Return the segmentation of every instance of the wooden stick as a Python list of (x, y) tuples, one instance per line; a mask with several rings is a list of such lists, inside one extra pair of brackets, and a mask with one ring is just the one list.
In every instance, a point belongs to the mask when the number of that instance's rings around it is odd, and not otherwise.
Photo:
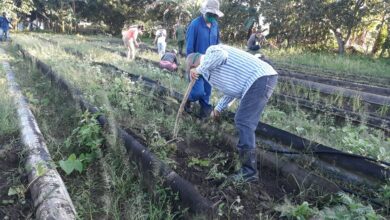
[(181, 115), (184, 110), (184, 107), (188, 99), (190, 93), (196, 81), (197, 80), (192, 79), (188, 87), (181, 103), (177, 114), (174, 128), (173, 133), (173, 139), (177, 139), (178, 132), (178, 128), (179, 120)]

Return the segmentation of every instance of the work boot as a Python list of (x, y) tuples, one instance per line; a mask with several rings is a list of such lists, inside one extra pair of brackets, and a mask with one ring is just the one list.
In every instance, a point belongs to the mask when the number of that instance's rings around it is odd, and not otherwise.
[(258, 176), (257, 163), (257, 159), (256, 150), (254, 149), (240, 149), (239, 152), (239, 159), (242, 165), (241, 169), (235, 174), (229, 176), (229, 179), (234, 182), (253, 182), (258, 181), (259, 177)]
[(191, 112), (192, 114), (192, 109), (191, 102), (189, 101), (187, 101), (184, 107), (184, 111), (190, 114)]
[(210, 117), (210, 115), (212, 111), (212, 106), (202, 106), (200, 110), (200, 111), (199, 115), (200, 119), (208, 119), (206, 118)]

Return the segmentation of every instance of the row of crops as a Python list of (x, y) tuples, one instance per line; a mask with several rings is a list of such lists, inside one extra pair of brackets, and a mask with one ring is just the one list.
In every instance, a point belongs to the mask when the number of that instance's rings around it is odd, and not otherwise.
[[(214, 216), (222, 219), (257, 218), (299, 217), (360, 216), (380, 218), (389, 214), (387, 172), (387, 164), (371, 162), (359, 157), (353, 164), (369, 164), (372, 169), (382, 174), (372, 175), (333, 161), (338, 160), (350, 161), (352, 157), (336, 153), (332, 156), (300, 154), (298, 150), (278, 139), (276, 135), (270, 138), (258, 131), (258, 148), (261, 176), (261, 183), (253, 185), (242, 183), (227, 183), (223, 181), (235, 168), (237, 162), (233, 153), (234, 143), (234, 126), (227, 120), (202, 125), (195, 116), (186, 115), (178, 135), (185, 140), (181, 142), (171, 142), (171, 134), (181, 93), (187, 85), (180, 72), (173, 74), (156, 68), (151, 61), (157, 60), (153, 52), (143, 51), (138, 55), (145, 59), (129, 63), (120, 53), (122, 48), (116, 44), (102, 42), (102, 38), (53, 35), (34, 35), (15, 35), (14, 44), (6, 48), (11, 57), (8, 61), (14, 66), (17, 77), (41, 128), (54, 162), (63, 178), (80, 218), (98, 218), (102, 216), (129, 219), (147, 218), (156, 219), (185, 218), (193, 215)], [(311, 143), (318, 143), (378, 161), (390, 161), (388, 131), (385, 124), (372, 128), (362, 121), (358, 124), (347, 117), (338, 117), (328, 112), (304, 108), (296, 102), (281, 101), (275, 98), (267, 108), (262, 119), (265, 123), (286, 131), (291, 137), (304, 138)], [(349, 103), (318, 94), (316, 99), (308, 99), (313, 102), (327, 100), (327, 106), (342, 102), (341, 106), (349, 106)], [(351, 110), (357, 113), (377, 113), (378, 119), (387, 117), (387, 111), (371, 111), (365, 106)], [(297, 87), (281, 82), (276, 93), (290, 92)], [(333, 163), (333, 174), (344, 173), (342, 179), (328, 172)], [(217, 93), (212, 99), (215, 104), (218, 98)], [(307, 94), (316, 93), (308, 89)]]

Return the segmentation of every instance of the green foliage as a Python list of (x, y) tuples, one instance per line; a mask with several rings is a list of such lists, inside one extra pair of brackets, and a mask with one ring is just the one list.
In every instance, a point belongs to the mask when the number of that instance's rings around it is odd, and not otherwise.
[(202, 167), (209, 167), (211, 161), (207, 159), (200, 159), (195, 157), (191, 157), (190, 160), (190, 161), (187, 166), (190, 167), (192, 167), (196, 165)]
[(109, 98), (112, 103), (113, 104), (124, 110), (129, 111), (131, 114), (134, 110), (133, 106), (134, 100), (134, 93), (135, 93), (139, 90), (135, 83), (130, 81), (125, 75), (121, 75), (120, 77), (116, 77), (113, 81), (109, 88)]
[(379, 190), (377, 194), (379, 199), (385, 207), (387, 215), (388, 214), (390, 214), (390, 178), (387, 183), (383, 185), (382, 186)]
[(383, 219), (383, 217), (377, 214), (370, 205), (364, 205), (346, 194), (341, 194), (341, 192), (338, 196), (338, 202), (339, 204), (332, 207), (326, 207), (320, 212), (320, 216), (325, 219), (345, 219), (349, 220), (358, 219), (363, 219), (374, 220)]
[(303, 220), (308, 219), (312, 217), (318, 213), (318, 210), (310, 207), (308, 202), (304, 201), (302, 204), (298, 205), (293, 205), (289, 200), (285, 200), (285, 202), (283, 205), (279, 205), (275, 207), (275, 210), (281, 213), (279, 217), (287, 217), (288, 219), (292, 219)]
[(64, 160), (59, 161), (59, 163), (60, 167), (64, 170), (67, 175), (71, 174), (74, 170), (78, 170), (80, 174), (83, 170), (83, 166), (81, 158), (81, 155), (79, 160), (76, 156), (75, 154), (71, 154), (68, 158), (68, 159), (64, 161)]
[(0, 13), (5, 12), (7, 13), (7, 15), (13, 18), (16, 18), (18, 14), (28, 14), (33, 10), (35, 9), (34, 1), (32, 0), (4, 0), (0, 1), (0, 7), (1, 11)]
[[(82, 116), (79, 127), (74, 129), (71, 135), (66, 141), (66, 145), (70, 152), (74, 152), (65, 160), (60, 160), (59, 163), (60, 167), (65, 171), (67, 175), (71, 174), (75, 169), (80, 173), (91, 163), (100, 156), (101, 152), (101, 147), (103, 144), (102, 132), (100, 126), (95, 119), (96, 115), (90, 114), (87, 110)], [(79, 155), (78, 157), (75, 155)]]

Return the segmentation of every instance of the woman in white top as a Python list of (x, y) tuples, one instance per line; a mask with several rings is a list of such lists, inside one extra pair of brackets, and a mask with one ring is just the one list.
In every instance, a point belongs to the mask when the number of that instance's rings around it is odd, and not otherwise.
[(154, 44), (158, 43), (157, 44), (158, 53), (160, 57), (160, 58), (165, 54), (166, 46), (166, 41), (167, 31), (164, 29), (163, 29), (161, 25), (157, 28), (156, 35), (154, 40)]

